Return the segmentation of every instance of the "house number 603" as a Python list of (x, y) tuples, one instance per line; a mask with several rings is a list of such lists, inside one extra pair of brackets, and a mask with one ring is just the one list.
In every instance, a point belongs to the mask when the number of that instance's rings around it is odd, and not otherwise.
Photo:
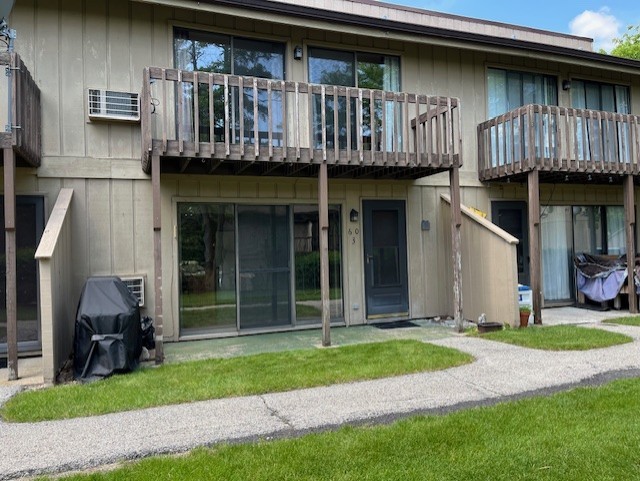
[(356, 230), (348, 229), (348, 234), (351, 238), (351, 243), (352, 245), (356, 244), (356, 236), (359, 235), (359, 229), (357, 228), (354, 229)]

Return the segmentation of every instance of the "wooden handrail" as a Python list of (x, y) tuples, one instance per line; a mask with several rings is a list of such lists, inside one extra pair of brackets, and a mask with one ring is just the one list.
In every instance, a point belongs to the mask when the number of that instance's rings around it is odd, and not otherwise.
[(500, 177), (536, 169), (544, 171), (608, 173), (616, 174), (637, 173), (640, 160), (640, 133), (638, 116), (609, 112), (534, 104), (529, 104), (488, 120), (478, 125), (478, 167), (481, 180)]
[(340, 165), (445, 169), (461, 165), (460, 146), (461, 124), (459, 100), (454, 98), (330, 85), (324, 85), (213, 73), (149, 67), (144, 72), (141, 113), (143, 168), (148, 171), (150, 154), (166, 157), (207, 157), (221, 161), (238, 160), (251, 162), (326, 163)]

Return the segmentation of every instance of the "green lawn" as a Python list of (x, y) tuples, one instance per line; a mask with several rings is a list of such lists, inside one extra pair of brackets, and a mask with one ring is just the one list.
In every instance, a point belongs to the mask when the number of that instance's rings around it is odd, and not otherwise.
[(346, 427), (334, 432), (309, 435), (302, 438), (241, 445), (224, 445), (208, 449), (200, 448), (185, 456), (152, 458), (126, 465), (114, 471), (72, 476), (72, 480), (180, 480), (271, 481), (275, 480), (380, 481), (459, 481), (464, 480), (519, 481), (588, 480), (606, 481), (640, 479), (640, 379), (618, 381), (602, 387), (579, 389), (547, 398), (541, 397), (459, 412), (445, 416), (417, 417), (386, 426), (368, 427)]
[(346, 346), (337, 348), (290, 351), (224, 359), (214, 359), (166, 365), (156, 368), (146, 368), (126, 375), (114, 376), (106, 380), (85, 385), (74, 384), (21, 393), (11, 399), (0, 409), (0, 413), (6, 420), (22, 422), (68, 418), (225, 397), (249, 395), (280, 391), (442, 369), (471, 362), (472, 356), (456, 350), (412, 340), (404, 340)]
[(640, 316), (628, 316), (622, 317), (608, 319), (601, 322), (605, 323), (634, 326), (640, 326)]
[(524, 347), (537, 349), (558, 351), (563, 350), (586, 350), (613, 346), (614, 345), (632, 342), (632, 338), (622, 334), (609, 332), (601, 329), (585, 328), (568, 325), (545, 327), (531, 327), (524, 329), (506, 329), (492, 333), (482, 334), (482, 338), (509, 343)]

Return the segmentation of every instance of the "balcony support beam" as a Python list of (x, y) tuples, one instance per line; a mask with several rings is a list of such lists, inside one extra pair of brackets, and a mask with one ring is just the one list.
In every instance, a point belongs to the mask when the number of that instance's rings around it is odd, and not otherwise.
[(18, 380), (18, 344), (17, 321), (17, 284), (16, 235), (15, 163), (15, 156), (13, 148), (4, 148), (3, 152), (4, 166), (4, 212), (6, 283), (6, 302), (8, 381)]
[(154, 272), (155, 316), (154, 322), (155, 326), (155, 360), (156, 364), (162, 364), (164, 359), (163, 348), (163, 317), (162, 294), (162, 260), (161, 237), (161, 200), (160, 177), (160, 157), (157, 155), (152, 155), (151, 169), (152, 179), (153, 225), (154, 257)]
[(330, 332), (330, 305), (328, 239), (329, 222), (328, 213), (328, 171), (326, 163), (322, 163), (319, 168), (318, 183), (319, 232), (320, 266), (321, 300), (322, 304), (322, 345), (326, 347), (331, 345)]
[(540, 206), (539, 183), (539, 171), (534, 169), (528, 173), (527, 181), (528, 193), (528, 218), (529, 240), (530, 274), (531, 283), (534, 320), (534, 324), (542, 324), (541, 308), (542, 300), (541, 277), (541, 261), (540, 238)]
[(635, 242), (635, 207), (634, 184), (633, 175), (627, 174), (624, 180), (624, 197), (625, 219), (626, 250), (627, 254), (627, 263), (628, 275), (627, 279), (628, 291), (629, 312), (634, 314), (638, 312), (637, 297), (635, 293), (634, 271), (635, 265), (635, 255), (636, 251)]
[(463, 309), (462, 286), (462, 268), (461, 245), (461, 229), (462, 221), (459, 178), (459, 167), (454, 167), (449, 170), (451, 209), (452, 258), (453, 270), (453, 298), (454, 302), (453, 309), (453, 314), (455, 325), (457, 332), (463, 332)]

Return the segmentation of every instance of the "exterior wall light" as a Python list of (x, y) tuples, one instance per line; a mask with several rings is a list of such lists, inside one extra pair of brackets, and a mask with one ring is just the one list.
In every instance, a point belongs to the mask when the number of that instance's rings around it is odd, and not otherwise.
[(359, 212), (356, 210), (355, 209), (351, 209), (350, 214), (350, 221), (353, 222), (358, 222), (359, 216)]
[(563, 80), (562, 83), (562, 89), (566, 91), (571, 89), (571, 81), (569, 80)]
[(293, 55), (294, 59), (297, 60), (301, 60), (303, 57), (303, 49), (301, 46), (297, 46), (294, 48)]

